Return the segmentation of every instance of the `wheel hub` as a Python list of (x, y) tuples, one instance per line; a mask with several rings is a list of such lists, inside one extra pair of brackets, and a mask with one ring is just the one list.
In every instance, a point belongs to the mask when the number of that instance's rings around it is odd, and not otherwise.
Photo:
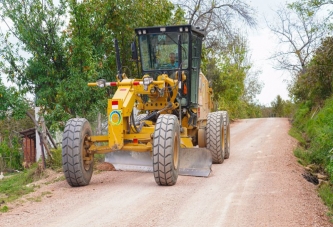
[(93, 162), (93, 154), (90, 153), (92, 152), (89, 152), (90, 145), (89, 140), (89, 136), (87, 135), (86, 134), (83, 141), (82, 152), (82, 156), (84, 168), (87, 172), (91, 167), (91, 163)]

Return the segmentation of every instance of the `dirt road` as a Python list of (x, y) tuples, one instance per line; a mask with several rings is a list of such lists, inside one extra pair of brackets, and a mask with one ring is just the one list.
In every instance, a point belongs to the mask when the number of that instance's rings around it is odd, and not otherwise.
[(231, 125), (231, 157), (221, 165), (213, 165), (213, 171), (209, 178), (190, 177), (180, 176), (176, 185), (171, 187), (162, 187), (155, 184), (152, 173), (124, 172), (105, 172), (93, 175), (90, 186), (78, 188), (71, 188), (63, 181), (42, 187), (34, 196), (38, 196), (44, 191), (41, 202), (27, 202), (14, 208), (9, 212), (0, 215), (0, 226), (90, 226), (225, 226), (229, 227), (238, 226), (242, 227), (279, 226), (283, 227), (296, 226), (332, 226), (328, 221), (326, 214), (327, 210), (317, 195), (316, 186), (305, 181), (301, 175), (303, 169), (297, 163), (292, 151), (296, 143), (288, 134), (289, 124), (287, 119), (254, 119), (237, 121)]

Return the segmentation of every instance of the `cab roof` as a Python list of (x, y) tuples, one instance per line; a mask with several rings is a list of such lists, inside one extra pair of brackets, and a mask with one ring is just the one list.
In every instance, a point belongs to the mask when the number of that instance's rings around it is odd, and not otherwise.
[(174, 25), (172, 26), (163, 26), (145, 27), (137, 28), (136, 27), (135, 32), (137, 35), (148, 34), (162, 34), (166, 32), (184, 32), (188, 33), (191, 32), (195, 33), (200, 36), (203, 37), (205, 36), (204, 31), (205, 30), (198, 28), (200, 27), (195, 27), (191, 25)]

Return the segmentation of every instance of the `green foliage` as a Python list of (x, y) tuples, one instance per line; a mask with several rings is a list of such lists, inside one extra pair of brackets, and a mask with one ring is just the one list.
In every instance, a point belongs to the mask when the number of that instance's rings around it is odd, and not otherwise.
[(296, 108), (295, 104), (288, 100), (283, 100), (280, 95), (276, 95), (278, 96), (271, 102), (271, 111), (270, 116), (279, 117), (287, 117), (291, 118), (296, 110)]
[(243, 37), (236, 37), (234, 40), (230, 41), (225, 50), (216, 57), (216, 53), (212, 50), (203, 49), (202, 70), (210, 81), (212, 82), (212, 86), (214, 93), (213, 99), (218, 103), (218, 109), (223, 110), (228, 110), (231, 118), (237, 118), (260, 117), (261, 113), (260, 106), (256, 104), (254, 99), (256, 95), (260, 93), (262, 86), (257, 79), (258, 72), (251, 74), (249, 71), (251, 67), (247, 58), (248, 49), (246, 41)]
[[(294, 126), (289, 130), (289, 135), (293, 137), (298, 140), (301, 146), (302, 147), (299, 147), (295, 150), (300, 149), (303, 151), (304, 150), (300, 148), (307, 146), (306, 145), (306, 141), (303, 137), (301, 131)], [(295, 154), (296, 157), (301, 158), (300, 156), (302, 155), (299, 156)]]
[[(304, 1), (300, 0), (292, 3), (288, 4), (289, 8), (294, 9), (300, 12), (302, 12), (309, 17), (313, 16), (316, 12), (318, 12), (320, 8), (323, 8), (327, 6), (328, 5), (333, 5), (333, 1), (331, 0), (310, 0)], [(327, 10), (327, 15), (324, 16), (325, 19), (327, 19), (331, 18), (333, 14), (332, 13), (330, 10)], [(332, 25), (329, 20), (325, 20), (324, 19), (323, 24), (326, 24), (327, 28), (330, 28), (331, 24)], [(324, 13), (322, 12), (321, 12), (322, 14)]]
[(27, 110), (28, 110), (29, 106), (28, 102), (20, 95), (19, 91), (13, 87), (7, 87), (3, 85), (1, 79), (0, 81), (0, 120), (5, 118), (9, 116), (11, 116), (15, 119), (20, 119), (24, 117)]
[(283, 115), (283, 101), (280, 95), (277, 95), (276, 99), (275, 100), (271, 102), (271, 105), (273, 109), (273, 113), (274, 113), (276, 117), (282, 117)]
[[(215, 90), (222, 91), (218, 95), (220, 101), (225, 101), (232, 102), (236, 101), (240, 99), (244, 93), (244, 83), (246, 76), (247, 71), (251, 67), (246, 63), (246, 59), (247, 47), (245, 42), (242, 38), (237, 38), (232, 42), (228, 45), (227, 50), (218, 60), (217, 66), (220, 72), (219, 76), (219, 80), (213, 82), (213, 86)], [(224, 83), (219, 83), (221, 81)]]
[(330, 160), (327, 166), (326, 165), (326, 170), (329, 175), (330, 177), (331, 175), (331, 183), (333, 180), (332, 181), (333, 171), (333, 164), (332, 155), (330, 159)]
[(294, 151), (294, 155), (298, 158), (299, 158), (298, 162), (304, 166), (306, 166), (310, 164), (312, 160), (311, 159), (311, 154), (310, 152), (306, 150), (301, 147), (297, 147)]
[(18, 170), (22, 169), (22, 164), (21, 164), (23, 159), (22, 154), (19, 150), (20, 145), (17, 140), (17, 137), (14, 137), (14, 141), (11, 142), (12, 146), (13, 147), (9, 147), (8, 142), (9, 141), (2, 141), (0, 144), (0, 158), (4, 164), (2, 165), (4, 166), (0, 166), (1, 171), (4, 171), (5, 168)]
[(22, 169), (22, 139), (19, 133), (21, 131), (34, 127), (31, 119), (26, 116), (24, 118), (16, 119), (12, 117), (8, 116), (0, 121), (0, 170), (4, 170), (5, 168), (14, 169), (18, 169), (18, 170)]
[(245, 106), (246, 114), (246, 118), (256, 118), (263, 117), (262, 110), (261, 111), (261, 106), (255, 103), (247, 103), (247, 102), (243, 105)]
[(333, 37), (328, 37), (323, 40), (321, 45), (316, 51), (314, 56), (308, 65), (305, 73), (300, 73), (290, 91), (296, 101), (300, 102), (309, 101), (314, 105), (322, 105), (325, 100), (330, 97), (333, 93), (333, 87), (332, 89), (333, 81), (332, 73), (333, 71)]
[(9, 208), (5, 205), (1, 207), (0, 208), (0, 212), (4, 213), (7, 212), (8, 212)]
[(169, 20), (169, 24), (172, 25), (178, 25), (187, 24), (187, 23), (185, 19), (185, 14), (186, 14), (184, 10), (178, 5), (176, 9), (175, 11), (174, 9), (174, 12), (173, 17)]
[(331, 139), (333, 136), (333, 98), (327, 100), (324, 107), (318, 113), (318, 114), (312, 117), (307, 121), (305, 131), (311, 141), (310, 149), (312, 153), (312, 162), (319, 164), (323, 164), (325, 167), (329, 163), (330, 159), (329, 158), (329, 152), (333, 147), (333, 143)]
[(318, 192), (320, 197), (321, 197), (325, 204), (329, 209), (330, 210), (329, 214), (332, 218), (333, 212), (332, 214), (333, 208), (333, 190), (331, 186), (327, 184), (325, 184), (320, 187), (319, 186)]
[(60, 146), (58, 149), (51, 149), (51, 152), (53, 159), (49, 158), (46, 161), (46, 167), (52, 169), (56, 171), (62, 168), (62, 150)]
[[(23, 3), (12, 0), (4, 0), (0, 9), (0, 14), (7, 20), (12, 22), (12, 26), (7, 34), (0, 34), (0, 51), (2, 55), (0, 64), (3, 68), (3, 72), (19, 85), (22, 92), (33, 91), (37, 98), (37, 105), (41, 106), (42, 110), (49, 125), (53, 129), (62, 128), (69, 118), (79, 116), (93, 119), (97, 113), (105, 111), (108, 93), (106, 89), (94, 89), (86, 87), (88, 82), (94, 82), (99, 78), (103, 78), (109, 81), (115, 80), (116, 71), (114, 45), (114, 38), (118, 39), (121, 53), (122, 64), (127, 67), (126, 73), (133, 77), (136, 70), (134, 63), (130, 61), (130, 44), (134, 39), (134, 28), (138, 27), (181, 22), (184, 13), (179, 7), (172, 18), (173, 4), (167, 0), (154, 0), (148, 4), (142, 0), (134, 0), (106, 1), (98, 0), (78, 2), (73, 0), (67, 1), (62, 0), (56, 5), (52, 1), (28, 0)], [(15, 45), (11, 41), (10, 36), (15, 36), (18, 40)], [(19, 53), (23, 50), (28, 53), (28, 57), (23, 57)], [(70, 18), (69, 24), (65, 24), (67, 14)]]
[[(316, 163), (329, 174), (331, 183), (333, 178), (333, 159), (332, 155), (333, 145), (332, 139), (333, 133), (333, 76), (333, 37), (321, 37), (321, 44), (316, 50), (309, 63), (305, 67), (306, 70), (298, 73), (292, 85), (289, 90), (292, 97), (298, 104), (298, 109), (294, 117), (293, 128), (300, 132), (302, 144), (308, 150), (301, 153), (306, 155), (301, 157), (303, 161), (306, 160), (306, 163)], [(296, 1), (288, 6), (306, 17), (310, 18), (315, 16), (319, 9), (328, 4), (333, 4), (332, 0), (311, 0), (307, 1)], [(333, 205), (333, 190), (330, 184), (323, 184), (318, 191), (320, 196), (323, 200), (330, 210), (330, 215), (332, 215)], [(326, 30), (332, 30), (332, 26), (331, 19), (333, 15), (332, 11), (328, 11), (327, 17), (319, 24), (326, 32), (322, 34), (327, 34)], [(323, 11), (321, 11), (321, 16), (323, 16)]]
[[(68, 74), (68, 68), (66, 64), (66, 51), (64, 43), (66, 37), (61, 33), (61, 29), (64, 25), (64, 18), (66, 11), (66, 3), (61, 0), (56, 7), (51, 0), (44, 1), (32, 0), (25, 1), (24, 4), (14, 0), (2, 1), (1, 13), (7, 21), (11, 21), (13, 25), (7, 33), (0, 35), (4, 67), (3, 71), (14, 82), (19, 86), (22, 92), (29, 91), (33, 91), (37, 98), (37, 104), (42, 106), (44, 110), (51, 113), (56, 103), (57, 93), (56, 87), (65, 79)], [(15, 40), (15, 47), (10, 36), (14, 36), (19, 40)], [(25, 51), (25, 59), (20, 52)]]
[(303, 103), (298, 105), (297, 110), (293, 118), (293, 125), (300, 130), (303, 131), (305, 130), (305, 126), (309, 118), (310, 112), (311, 109), (309, 104), (307, 103)]
[(326, 101), (324, 106), (322, 109), (316, 108), (312, 110), (309, 108), (309, 104), (301, 104), (298, 110), (295, 115), (293, 125), (293, 134), (296, 134), (295, 138), (297, 138), (306, 149), (306, 156), (302, 156), (306, 163), (314, 163), (319, 165), (329, 173), (332, 178), (333, 176), (333, 162), (331, 157), (332, 155), (333, 143), (331, 139), (333, 136), (333, 98), (331, 98)]

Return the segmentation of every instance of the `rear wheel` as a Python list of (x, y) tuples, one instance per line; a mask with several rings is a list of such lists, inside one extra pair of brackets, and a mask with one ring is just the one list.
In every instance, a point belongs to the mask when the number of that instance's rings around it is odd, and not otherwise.
[(62, 147), (62, 157), (63, 171), (65, 175), (67, 181), (69, 185), (75, 187), (88, 185), (91, 179), (93, 170), (93, 155), (88, 153), (89, 147), (86, 142), (92, 134), (91, 128), (89, 123), (86, 119), (82, 118), (75, 118), (69, 120), (66, 124), (65, 129), (63, 134)]
[(165, 114), (160, 116), (157, 120), (155, 127), (153, 145), (153, 168), (154, 176), (155, 180), (158, 185), (171, 186), (176, 184), (178, 176), (179, 169), (179, 165), (180, 139), (180, 129), (177, 117), (174, 115)]
[(225, 154), (224, 158), (227, 159), (229, 158), (230, 154), (230, 123), (228, 113), (227, 111), (221, 111), (221, 112), (223, 116), (223, 121), (224, 139)]
[(225, 141), (223, 126), (223, 114), (220, 112), (214, 112), (208, 114), (207, 122), (206, 135), (207, 149), (211, 151), (213, 164), (214, 163), (220, 164), (223, 163), (225, 154), (225, 145), (224, 141)]

